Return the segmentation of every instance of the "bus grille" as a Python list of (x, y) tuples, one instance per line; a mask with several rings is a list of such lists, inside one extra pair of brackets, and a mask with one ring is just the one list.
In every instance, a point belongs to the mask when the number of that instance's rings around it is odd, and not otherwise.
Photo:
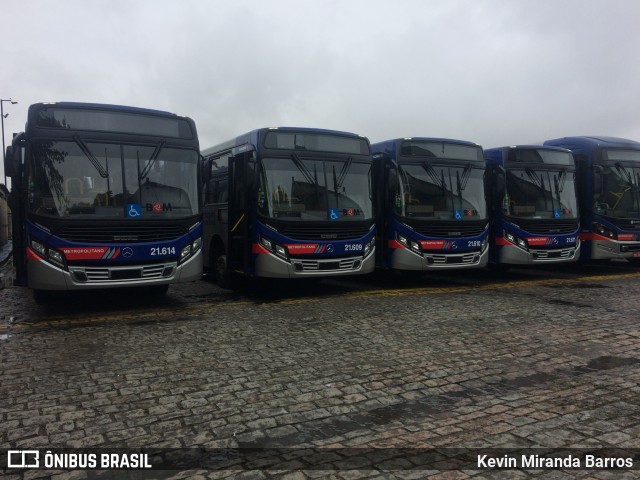
[(532, 250), (532, 255), (535, 261), (543, 261), (564, 260), (572, 259), (575, 253), (575, 248), (566, 248), (568, 249), (554, 250)]
[(142, 265), (122, 267), (69, 267), (70, 272), (76, 282), (85, 283), (105, 283), (116, 282), (124, 280), (131, 281), (141, 281), (165, 278), (170, 278), (175, 274), (177, 263), (174, 262), (166, 264)]
[(324, 224), (320, 225), (309, 225), (302, 224), (298, 225), (292, 224), (284, 224), (274, 225), (277, 231), (281, 234), (292, 239), (303, 240), (331, 240), (360, 238), (364, 236), (369, 232), (371, 225), (349, 225), (345, 223), (333, 224)]
[(115, 226), (95, 225), (91, 226), (83, 225), (72, 225), (64, 226), (61, 230), (57, 232), (57, 235), (66, 240), (77, 242), (96, 243), (107, 243), (116, 242), (137, 243), (158, 241), (175, 239), (187, 233), (186, 229), (180, 225), (175, 224), (161, 225), (139, 225), (119, 225)]
[(483, 233), (487, 224), (486, 222), (466, 222), (462, 221), (452, 222), (429, 223), (417, 223), (411, 222), (409, 225), (413, 230), (422, 235), (430, 237), (466, 237), (477, 236)]
[(516, 225), (521, 229), (527, 232), (535, 234), (566, 234), (574, 232), (578, 229), (579, 224), (578, 221), (565, 221), (543, 220), (524, 220), (519, 218), (517, 219), (512, 219), (512, 223)]
[(455, 265), (471, 265), (478, 264), (480, 260), (480, 252), (472, 252), (467, 254), (459, 255), (450, 255), (438, 254), (432, 255), (430, 254), (426, 256), (433, 259), (434, 265), (448, 265), (446, 264)]
[(343, 259), (339, 259), (327, 261), (319, 260), (303, 260), (297, 259), (293, 261), (294, 268), (299, 272), (318, 271), (345, 271), (356, 270), (361, 267), (362, 261), (360, 258), (345, 258)]

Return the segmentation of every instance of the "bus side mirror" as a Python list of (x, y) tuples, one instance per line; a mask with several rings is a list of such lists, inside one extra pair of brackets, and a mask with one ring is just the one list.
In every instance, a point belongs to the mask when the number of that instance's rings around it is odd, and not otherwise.
[(501, 166), (496, 166), (493, 171), (494, 183), (494, 192), (497, 198), (502, 198), (505, 190), (505, 181), (506, 173), (505, 169)]
[(387, 185), (388, 191), (394, 194), (397, 186), (398, 179), (397, 175), (397, 171), (395, 167), (395, 165), (390, 165), (386, 167), (388, 168), (387, 183)]
[(4, 172), (7, 177), (12, 177), (16, 172), (16, 161), (14, 157), (15, 153), (13, 146), (8, 146), (6, 149), (6, 154), (4, 160)]
[(598, 165), (593, 165), (593, 185), (594, 193), (602, 193), (603, 183), (603, 172), (604, 170), (602, 166)]
[(204, 159), (202, 156), (201, 158), (200, 166), (201, 170), (201, 178), (203, 183), (207, 183), (211, 178), (211, 160)]

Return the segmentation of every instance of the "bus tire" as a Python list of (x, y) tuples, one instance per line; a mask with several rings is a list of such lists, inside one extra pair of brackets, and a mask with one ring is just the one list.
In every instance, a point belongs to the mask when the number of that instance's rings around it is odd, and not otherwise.
[(155, 285), (148, 287), (148, 293), (153, 296), (163, 296), (167, 294), (169, 288), (169, 284), (164, 284), (162, 285)]
[(489, 270), (490, 270), (496, 273), (502, 274), (506, 273), (511, 269), (511, 265), (507, 264), (498, 263), (498, 264), (494, 263), (490, 263), (488, 266)]
[(231, 272), (229, 270), (226, 252), (222, 248), (218, 247), (212, 256), (212, 264), (210, 270), (212, 270), (217, 284), (222, 288), (227, 289), (234, 289), (235, 285), (234, 279)]
[(54, 299), (54, 295), (51, 291), (45, 290), (33, 289), (33, 297), (36, 304), (44, 306), (52, 303)]

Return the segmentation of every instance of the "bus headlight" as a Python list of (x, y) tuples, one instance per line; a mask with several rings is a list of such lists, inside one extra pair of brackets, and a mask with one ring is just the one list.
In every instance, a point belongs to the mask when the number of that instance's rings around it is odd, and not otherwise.
[(44, 245), (43, 244), (32, 239), (31, 242), (31, 248), (38, 254), (43, 257), (46, 257), (46, 249)]
[(183, 262), (194, 254), (200, 249), (202, 242), (201, 237), (197, 237), (191, 244), (185, 246), (182, 250), (180, 256), (180, 262)]
[(505, 229), (504, 234), (505, 238), (511, 243), (525, 250), (528, 250), (528, 246), (527, 242), (523, 239), (512, 234), (513, 233), (507, 232)]
[(64, 255), (59, 251), (47, 246), (41, 242), (31, 239), (30, 242), (31, 249), (38, 255), (50, 263), (61, 268), (66, 268)]
[(48, 250), (48, 258), (50, 262), (62, 268), (64, 268), (64, 258), (61, 252), (58, 251), (50, 248)]
[(614, 232), (610, 229), (596, 222), (593, 222), (593, 230), (600, 235), (612, 239), (617, 239), (617, 236), (615, 232)]
[(270, 251), (274, 251), (273, 250), (272, 242), (268, 239), (264, 237), (260, 237), (260, 242), (263, 247)]
[(195, 239), (192, 244), (192, 253), (194, 253), (198, 250), (199, 250), (202, 244), (202, 240), (201, 237), (199, 237)]
[(288, 251), (286, 247), (275, 242), (265, 237), (261, 236), (260, 239), (260, 244), (266, 249), (270, 252), (283, 259), (288, 261)]
[(364, 249), (364, 257), (366, 257), (373, 248), (375, 244), (375, 237), (373, 237), (370, 241), (365, 244)]
[(400, 234), (397, 234), (397, 239), (400, 244), (408, 249), (414, 253), (419, 254), (417, 255), (422, 255), (422, 250), (420, 244), (416, 241), (408, 237), (406, 237)]

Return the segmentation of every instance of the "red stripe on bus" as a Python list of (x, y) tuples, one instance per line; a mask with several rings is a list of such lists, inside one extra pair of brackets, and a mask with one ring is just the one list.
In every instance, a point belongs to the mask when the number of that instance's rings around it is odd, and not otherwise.
[(255, 254), (269, 254), (272, 252), (270, 252), (260, 244), (254, 243), (252, 246), (252, 253)]

